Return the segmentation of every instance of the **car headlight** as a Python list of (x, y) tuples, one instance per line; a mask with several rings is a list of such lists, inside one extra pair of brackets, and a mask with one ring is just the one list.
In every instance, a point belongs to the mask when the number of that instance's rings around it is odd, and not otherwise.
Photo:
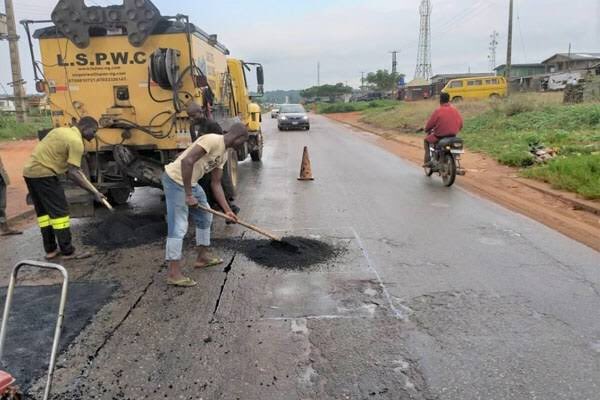
[(308, 116), (303, 116), (303, 120), (308, 120)]
[(280, 117), (281, 120), (287, 120), (287, 117), (282, 115)]

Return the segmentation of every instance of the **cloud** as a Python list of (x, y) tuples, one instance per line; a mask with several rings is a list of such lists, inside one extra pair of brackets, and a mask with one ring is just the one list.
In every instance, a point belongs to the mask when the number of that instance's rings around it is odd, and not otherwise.
[[(265, 63), (267, 89), (301, 88), (316, 84), (317, 76), (317, 62), (321, 63), (321, 83), (347, 82), (355, 86), (359, 84), (360, 72), (392, 67), (390, 50), (401, 50), (399, 57), (399, 70), (412, 77), (415, 67), (419, 29), (418, 0), (322, 0), (305, 0), (300, 4), (292, 0), (265, 0), (250, 2), (223, 0), (217, 4), (209, 3), (198, 9), (194, 0), (182, 0), (177, 3), (165, 0), (154, 0), (164, 13), (189, 12), (193, 20), (206, 30), (218, 33), (220, 40), (229, 47), (234, 57)], [(432, 0), (432, 60), (434, 73), (477, 71), (488, 71), (489, 36), (494, 29), (500, 33), (497, 60), (499, 64), (505, 61), (506, 51), (507, 2), (503, 0)], [(513, 49), (513, 62), (539, 62), (557, 52), (566, 52), (570, 42), (574, 51), (600, 51), (600, 6), (589, 0), (570, 0), (567, 6), (563, 0), (530, 1), (515, 0), (516, 8)], [(18, 0), (16, 5), (18, 18), (47, 18), (57, 0)], [(28, 50), (23, 40), (21, 46), (21, 57), (26, 80), (32, 81)], [(4, 62), (0, 70), (0, 83), (11, 81), (9, 64)], [(0, 53), (7, 54), (6, 44), (0, 44)], [(103, 4), (107, 0), (95, 0)]]

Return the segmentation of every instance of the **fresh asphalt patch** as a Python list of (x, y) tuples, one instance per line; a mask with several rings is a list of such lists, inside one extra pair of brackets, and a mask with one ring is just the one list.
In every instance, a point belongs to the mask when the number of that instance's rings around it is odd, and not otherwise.
[(238, 251), (257, 264), (267, 268), (286, 270), (304, 270), (316, 265), (325, 263), (341, 254), (345, 249), (319, 240), (294, 236), (284, 237), (282, 242), (259, 239), (245, 239), (239, 240), (225, 239), (215, 240), (215, 245)]
[(81, 239), (83, 244), (107, 251), (125, 248), (130, 248), (152, 243), (162, 240), (167, 237), (167, 226), (164, 215), (150, 214), (120, 214), (116, 213), (103, 218), (99, 221), (89, 222), (82, 230)]
[[(61, 285), (49, 286), (22, 286), (15, 289), (11, 310), (9, 317), (2, 364), (2, 369), (8, 372), (16, 378), (16, 384), (25, 392), (35, 380), (43, 376), (47, 370), (53, 339), (60, 299)], [(59, 346), (59, 353), (65, 350), (69, 345), (90, 322), (94, 316), (103, 306), (107, 304), (118, 287), (117, 283), (103, 282), (75, 282), (69, 284), (62, 334)], [(0, 288), (0, 303), (3, 310), (6, 297), (6, 288)]]

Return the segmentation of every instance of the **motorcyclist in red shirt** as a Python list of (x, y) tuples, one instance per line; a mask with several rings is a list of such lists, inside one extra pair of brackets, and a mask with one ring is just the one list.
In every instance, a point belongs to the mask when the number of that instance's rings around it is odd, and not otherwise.
[(440, 107), (434, 111), (426, 125), (425, 130), (427, 134), (424, 141), (425, 154), (423, 167), (431, 167), (431, 155), (429, 150), (430, 144), (434, 144), (438, 142), (440, 138), (457, 136), (460, 131), (463, 127), (463, 119), (460, 113), (455, 107), (450, 104), (450, 97), (448, 93), (442, 92), (440, 95)]

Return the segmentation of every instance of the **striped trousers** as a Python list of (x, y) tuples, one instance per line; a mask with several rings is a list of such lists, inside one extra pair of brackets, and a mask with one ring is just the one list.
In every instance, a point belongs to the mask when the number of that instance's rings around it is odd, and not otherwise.
[(47, 253), (51, 253), (59, 249), (62, 255), (71, 255), (75, 250), (72, 244), (72, 238), (70, 230), (70, 221), (68, 205), (63, 188), (59, 180), (55, 175), (50, 177), (36, 178), (24, 178), (33, 202), (42, 236), (44, 248)]

